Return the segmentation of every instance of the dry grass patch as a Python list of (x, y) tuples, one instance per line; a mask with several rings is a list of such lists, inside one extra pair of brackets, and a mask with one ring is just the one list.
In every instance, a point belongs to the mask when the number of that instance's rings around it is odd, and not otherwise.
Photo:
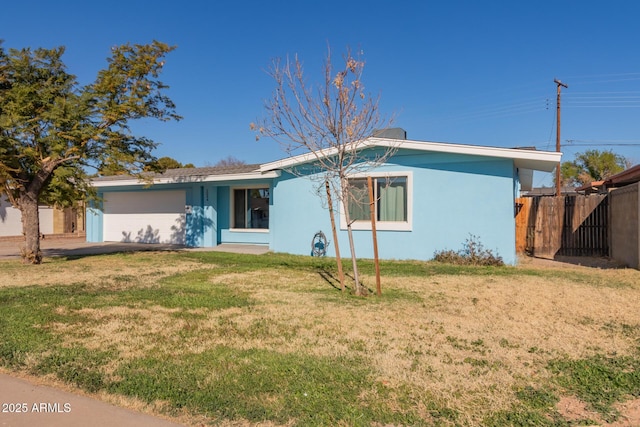
[[(507, 413), (523, 406), (522, 398), (539, 399), (546, 403), (534, 410), (551, 412), (570, 421), (572, 408), (566, 399), (555, 404), (565, 391), (555, 383), (550, 361), (561, 359), (576, 360), (595, 356), (637, 358), (640, 334), (640, 272), (632, 270), (599, 270), (582, 267), (551, 268), (537, 264), (496, 270), (460, 269), (445, 273), (416, 274), (417, 268), (404, 275), (400, 267), (383, 277), (383, 297), (355, 298), (334, 288), (320, 268), (271, 266), (262, 258), (254, 258), (262, 267), (251, 267), (252, 258), (239, 259), (237, 269), (229, 258), (220, 263), (203, 264), (187, 257), (141, 254), (143, 258), (101, 257), (49, 265), (52, 283), (75, 274), (80, 265), (92, 266), (86, 283), (102, 283), (100, 289), (129, 291), (127, 298), (89, 299), (72, 307), (62, 298), (52, 310), (59, 318), (46, 326), (66, 348), (108, 353), (100, 361), (102, 382), (121, 381), (122, 390), (138, 387), (122, 376), (128, 373), (166, 371), (168, 375), (179, 369), (203, 366), (192, 373), (198, 393), (215, 388), (218, 381), (235, 381), (220, 365), (239, 370), (248, 382), (242, 390), (249, 389), (257, 374), (297, 379), (281, 363), (291, 363), (298, 370), (316, 362), (323, 369), (334, 364), (349, 379), (351, 367), (367, 371), (355, 403), (384, 401), (386, 413), (416, 416), (426, 424), (459, 425), (481, 425), (495, 413)], [(290, 398), (267, 388), (245, 398), (248, 408), (266, 406), (275, 414), (267, 422), (294, 423), (281, 414), (283, 402)], [(215, 421), (237, 425), (261, 420), (239, 410)], [(167, 408), (170, 397), (145, 402), (155, 407)], [(158, 384), (173, 385), (173, 379), (158, 375)], [(633, 410), (630, 403), (618, 410), (628, 417)], [(235, 303), (237, 295), (245, 295), (252, 303)], [(586, 408), (575, 420), (581, 423), (592, 409)], [(358, 367), (339, 365), (340, 360), (357, 361)], [(371, 286), (374, 278), (364, 275), (364, 281)], [(213, 304), (227, 297), (230, 304)], [(196, 410), (192, 420), (201, 420)], [(290, 384), (278, 383), (276, 390)], [(144, 375), (135, 381), (147, 381)]]
[(25, 265), (15, 262), (0, 262), (0, 288), (9, 287), (64, 285), (74, 283), (83, 283), (89, 285), (104, 284), (121, 287), (131, 284), (144, 285), (155, 283), (158, 279), (198, 268), (215, 268), (215, 265), (204, 265), (196, 261), (165, 257), (163, 253), (145, 252), (83, 257), (69, 261), (55, 258), (46, 258), (42, 265)]
[(178, 310), (155, 306), (147, 308), (137, 308), (118, 306), (97, 309), (89, 308), (74, 311), (74, 314), (82, 316), (82, 321), (74, 323), (56, 323), (51, 325), (53, 330), (61, 336), (63, 345), (70, 346), (80, 345), (90, 350), (99, 350), (112, 349), (116, 351), (119, 357), (118, 364), (122, 361), (144, 356), (159, 350), (166, 351), (168, 344), (172, 344), (176, 347), (182, 347), (179, 331), (187, 326), (187, 321), (173, 316)]
[[(456, 409), (474, 408), (476, 413), (508, 409), (514, 402), (513, 387), (549, 379), (545, 365), (550, 358), (561, 357), (580, 358), (600, 352), (618, 355), (631, 355), (637, 347), (636, 337), (626, 335), (622, 325), (640, 325), (637, 290), (633, 287), (603, 288), (575, 283), (568, 278), (550, 280), (534, 276), (499, 277), (451, 276), (385, 278), (385, 291), (400, 290), (421, 296), (417, 299), (390, 303), (326, 297), (335, 292), (315, 273), (273, 269), (256, 272), (232, 273), (211, 277), (212, 283), (249, 290), (258, 304), (249, 308), (236, 308), (204, 313), (206, 317), (196, 323), (197, 334), (181, 337), (181, 347), (172, 351), (199, 352), (223, 344), (240, 350), (259, 349), (288, 353), (301, 353), (322, 357), (360, 356), (367, 360), (378, 381), (391, 387), (409, 387), (418, 398), (426, 389), (433, 398), (447, 402)], [(175, 336), (186, 324), (154, 309), (156, 313), (143, 315), (137, 309), (135, 318), (117, 318), (115, 326), (101, 329), (129, 331), (131, 337), (121, 336), (142, 348), (147, 348), (136, 341), (142, 336), (134, 331), (153, 330), (155, 323), (164, 331), (148, 336)], [(168, 338), (165, 345), (174, 347)], [(125, 321), (136, 325), (122, 325)]]

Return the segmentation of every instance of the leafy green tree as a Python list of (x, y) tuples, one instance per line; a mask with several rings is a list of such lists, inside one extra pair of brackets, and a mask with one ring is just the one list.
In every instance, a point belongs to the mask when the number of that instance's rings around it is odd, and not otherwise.
[(616, 154), (611, 151), (588, 150), (583, 153), (576, 154), (575, 160), (561, 163), (561, 178), (564, 186), (580, 186), (588, 184), (592, 182), (604, 180), (624, 170), (630, 166), (630, 162), (623, 156)]
[(5, 49), (0, 44), (0, 194), (5, 194), (12, 204), (21, 211), (25, 241), (22, 253), (25, 262), (41, 263), (38, 202), (60, 205), (69, 205), (92, 195), (87, 173), (88, 168), (122, 170), (134, 175), (141, 173), (148, 162), (154, 159), (152, 151), (157, 145), (150, 139), (133, 135), (128, 125), (132, 120), (144, 118), (154, 118), (162, 121), (179, 120), (174, 104), (163, 92), (168, 87), (158, 80), (166, 54), (175, 48), (156, 41), (145, 45), (125, 45), (113, 47), (105, 69), (99, 71), (94, 82), (85, 86), (80, 86), (74, 75), (68, 73), (62, 59), (64, 47), (49, 49), (39, 48)]

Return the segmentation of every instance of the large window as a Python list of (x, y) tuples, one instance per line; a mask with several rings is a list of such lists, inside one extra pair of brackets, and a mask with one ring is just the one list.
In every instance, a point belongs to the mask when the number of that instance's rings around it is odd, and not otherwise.
[(241, 229), (269, 229), (269, 188), (251, 188), (249, 189), (233, 189), (233, 221), (232, 228)]
[[(374, 203), (374, 212), (379, 229), (400, 230), (409, 230), (411, 226), (411, 200), (410, 191), (411, 174), (389, 176), (391, 175), (372, 176)], [(346, 204), (354, 229), (365, 229), (370, 228), (371, 212), (370, 208), (368, 186), (366, 177), (356, 177), (349, 179), (350, 195)], [(342, 227), (346, 226), (346, 218), (342, 218), (343, 222)]]

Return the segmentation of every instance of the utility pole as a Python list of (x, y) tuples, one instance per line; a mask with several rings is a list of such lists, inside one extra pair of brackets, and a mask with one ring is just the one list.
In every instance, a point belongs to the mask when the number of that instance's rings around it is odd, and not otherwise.
[[(568, 85), (564, 83), (557, 79), (554, 79), (554, 83), (556, 83), (557, 87), (557, 116), (556, 149), (557, 153), (561, 151), (560, 135), (561, 129), (561, 87), (568, 88)], [(561, 163), (559, 162), (556, 168), (556, 196), (559, 197), (561, 196)]]

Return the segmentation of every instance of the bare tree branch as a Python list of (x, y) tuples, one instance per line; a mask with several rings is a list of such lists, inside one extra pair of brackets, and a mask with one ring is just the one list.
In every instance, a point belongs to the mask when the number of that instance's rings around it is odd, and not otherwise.
[[(329, 47), (324, 63), (321, 83), (317, 87), (307, 83), (302, 62), (297, 55), (291, 60), (274, 59), (268, 72), (275, 82), (275, 89), (271, 98), (265, 102), (266, 118), (251, 126), (257, 133), (257, 138), (268, 137), (276, 141), (288, 155), (310, 153), (321, 172), (316, 177), (320, 186), (328, 182), (337, 199), (344, 205), (355, 278), (355, 289), (357, 294), (364, 294), (365, 290), (359, 281), (351, 227), (352, 221), (346, 208), (353, 199), (348, 178), (357, 173), (361, 173), (384, 164), (397, 150), (392, 146), (374, 154), (365, 150), (375, 130), (387, 128), (391, 122), (380, 117), (379, 110), (379, 98), (366, 94), (362, 79), (365, 62), (348, 48), (339, 67), (334, 65)], [(310, 175), (293, 167), (290, 172), (302, 176)]]

